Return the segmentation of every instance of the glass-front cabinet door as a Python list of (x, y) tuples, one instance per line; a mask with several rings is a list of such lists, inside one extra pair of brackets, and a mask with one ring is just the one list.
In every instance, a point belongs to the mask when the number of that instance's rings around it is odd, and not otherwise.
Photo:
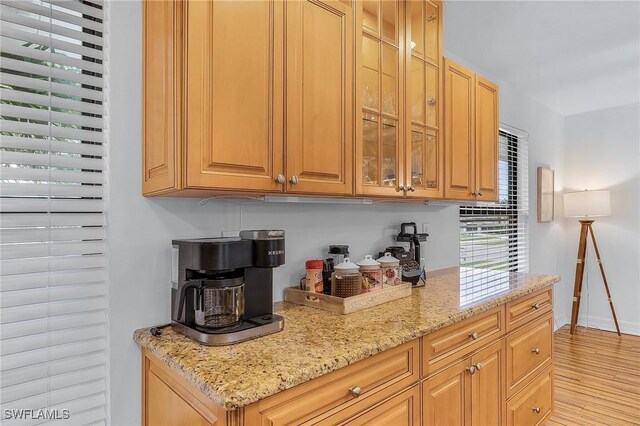
[(356, 192), (361, 195), (394, 196), (401, 196), (405, 178), (403, 169), (404, 105), (403, 89), (404, 85), (404, 2), (392, 0), (366, 0), (354, 2), (356, 20), (359, 30), (356, 35), (356, 109), (357, 113), (356, 126)]
[(407, 111), (405, 148), (405, 187), (407, 196), (418, 197), (442, 198), (443, 192), (442, 108), (441, 103), (442, 95), (440, 82), (441, 74), (441, 19), (440, 2), (417, 0), (409, 0), (406, 5), (405, 46), (406, 54), (406, 104)]

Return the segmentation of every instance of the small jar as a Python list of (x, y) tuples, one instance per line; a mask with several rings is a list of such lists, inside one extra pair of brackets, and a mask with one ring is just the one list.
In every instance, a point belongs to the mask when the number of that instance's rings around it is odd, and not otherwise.
[(369, 292), (382, 289), (382, 274), (380, 266), (380, 263), (373, 259), (371, 255), (367, 255), (364, 259), (357, 263), (363, 276), (362, 281), (362, 292)]
[(402, 280), (401, 275), (400, 262), (397, 258), (393, 257), (390, 252), (385, 252), (384, 255), (377, 259), (381, 266), (381, 271), (383, 287), (388, 287), (397, 285), (401, 284)]
[(323, 269), (323, 260), (319, 259), (307, 260), (305, 264), (306, 269), (305, 290), (309, 292), (323, 294), (323, 279), (322, 275)]
[(362, 277), (357, 264), (351, 262), (349, 258), (345, 258), (344, 262), (336, 265), (331, 278), (331, 295), (334, 296), (344, 298), (354, 296), (360, 294), (362, 291)]

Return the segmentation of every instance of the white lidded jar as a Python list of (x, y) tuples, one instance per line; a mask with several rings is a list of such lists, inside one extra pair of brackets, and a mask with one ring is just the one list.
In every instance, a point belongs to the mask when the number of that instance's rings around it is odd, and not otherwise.
[(354, 296), (360, 294), (362, 291), (362, 276), (359, 271), (359, 267), (356, 263), (351, 262), (349, 258), (345, 258), (343, 262), (335, 266), (331, 278), (331, 295), (343, 298)]
[(382, 289), (382, 274), (380, 266), (380, 263), (373, 259), (371, 255), (366, 255), (365, 258), (356, 264), (360, 267), (360, 271), (362, 274), (362, 292), (369, 292)]
[(393, 257), (390, 252), (386, 252), (383, 256), (377, 259), (377, 262), (380, 263), (381, 271), (381, 276), (383, 287), (388, 287), (397, 285), (401, 284), (402, 280), (401, 275), (400, 262), (397, 258)]

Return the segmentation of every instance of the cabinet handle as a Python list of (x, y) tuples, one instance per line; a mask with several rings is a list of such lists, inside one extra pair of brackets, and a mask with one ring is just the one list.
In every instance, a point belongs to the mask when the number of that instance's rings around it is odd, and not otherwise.
[(298, 184), (299, 180), (297, 176), (293, 175), (295, 176), (291, 176), (291, 178), (289, 180), (290, 183), (294, 185), (297, 184)]
[(284, 184), (286, 180), (285, 176), (281, 174), (280, 174), (276, 176), (275, 181), (279, 184)]
[(536, 303), (531, 306), (532, 308), (537, 310), (538, 309), (540, 308), (540, 303)]
[(534, 348), (533, 350), (532, 348), (532, 353), (536, 354), (537, 355), (541, 354), (540, 353), (540, 348)]
[(476, 363), (475, 366), (476, 370), (479, 370), (477, 371), (481, 370), (482, 366), (483, 367), (481, 363)]
[(471, 374), (471, 375), (475, 374), (476, 370), (476, 366), (475, 365), (471, 365), (471, 366), (466, 368), (465, 370)]
[(533, 413), (534, 412), (538, 414), (542, 411), (541, 410), (540, 407), (533, 407), (532, 411), (533, 409)]
[(428, 99), (427, 103), (430, 105), (435, 105), (436, 103), (436, 99), (433, 97), (432, 97)]
[(354, 386), (349, 388), (349, 393), (355, 398), (359, 397), (361, 395), (362, 391), (362, 389), (358, 386)]
[(411, 192), (415, 192), (416, 190), (415, 186), (411, 186), (408, 188)]
[(469, 334), (469, 338), (470, 336), (473, 340), (477, 340), (479, 338), (479, 334), (477, 332), (473, 332)]

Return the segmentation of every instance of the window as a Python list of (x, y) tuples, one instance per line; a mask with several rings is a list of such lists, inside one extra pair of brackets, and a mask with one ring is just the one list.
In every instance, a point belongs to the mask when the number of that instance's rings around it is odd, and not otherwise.
[(499, 136), (499, 200), (495, 203), (485, 203), (479, 202), (473, 206), (460, 206), (460, 266), (467, 268), (482, 268), (505, 271), (528, 271), (528, 150), (526, 138), (501, 130)]
[[(107, 424), (107, 354), (108, 340), (107, 325), (105, 213), (106, 149), (103, 133), (103, 13), (101, 1), (69, 0), (2, 0), (0, 20), (0, 215), (0, 417), (5, 420), (40, 418), (23, 424), (41, 424), (51, 418), (66, 418), (73, 424)], [(37, 410), (30, 414), (21, 410)]]

